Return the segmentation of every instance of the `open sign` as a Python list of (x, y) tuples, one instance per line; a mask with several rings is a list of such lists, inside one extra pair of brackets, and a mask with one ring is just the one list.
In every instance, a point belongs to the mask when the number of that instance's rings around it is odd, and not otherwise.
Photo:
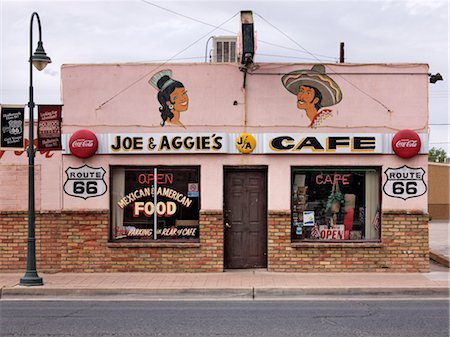
[(319, 226), (319, 231), (320, 239), (323, 240), (343, 240), (344, 238), (344, 225), (336, 225), (328, 229), (328, 226)]

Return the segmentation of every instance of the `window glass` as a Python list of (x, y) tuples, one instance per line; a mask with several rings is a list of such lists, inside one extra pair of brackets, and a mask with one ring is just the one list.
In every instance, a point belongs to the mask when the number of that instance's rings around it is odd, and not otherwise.
[(292, 168), (292, 185), (291, 198), (292, 230), (292, 241), (312, 240), (319, 241), (344, 241), (379, 240), (380, 222), (379, 197), (380, 199), (379, 168)]
[[(160, 167), (132, 167), (128, 168), (118, 167), (112, 168), (112, 205), (111, 209), (112, 227), (112, 240), (165, 240), (190, 241), (199, 239), (199, 212), (200, 206), (199, 167)], [(157, 219), (155, 232), (155, 211)], [(155, 188), (157, 192), (155, 200)]]

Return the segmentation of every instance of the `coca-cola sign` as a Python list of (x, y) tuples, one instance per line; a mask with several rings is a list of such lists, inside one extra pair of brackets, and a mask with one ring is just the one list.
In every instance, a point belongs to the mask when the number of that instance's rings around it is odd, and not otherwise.
[(82, 159), (88, 158), (94, 155), (98, 148), (98, 142), (97, 138), (94, 133), (88, 130), (77, 130), (71, 137), (69, 141), (69, 146), (71, 153), (75, 156), (79, 158), (84, 158)]
[(392, 140), (392, 147), (395, 154), (400, 157), (406, 159), (411, 158), (415, 156), (419, 153), (421, 146), (421, 141), (419, 136), (416, 132), (411, 130), (405, 129), (406, 130), (401, 130), (396, 133)]

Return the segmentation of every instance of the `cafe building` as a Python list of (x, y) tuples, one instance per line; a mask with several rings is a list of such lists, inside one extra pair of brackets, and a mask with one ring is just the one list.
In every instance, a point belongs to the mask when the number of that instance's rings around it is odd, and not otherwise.
[[(274, 272), (426, 272), (429, 268), (427, 192), (428, 110), (428, 66), (424, 64), (299, 64), (262, 63), (252, 68), (233, 63), (175, 64), (69, 64), (62, 66), (62, 151), (36, 152), (36, 238), (38, 270), (72, 272), (218, 272), (234, 269), (262, 268)], [(23, 270), (26, 257), (26, 153), (1, 152), (0, 171), (3, 180), (0, 204), (0, 270)]]

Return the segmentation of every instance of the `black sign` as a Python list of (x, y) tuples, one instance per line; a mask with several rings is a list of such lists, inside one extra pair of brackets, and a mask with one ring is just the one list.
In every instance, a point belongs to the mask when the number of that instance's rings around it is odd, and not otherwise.
[(3, 150), (23, 150), (24, 146), (24, 106), (19, 107), (3, 106), (1, 108), (1, 122), (0, 120), (1, 127), (0, 148)]

